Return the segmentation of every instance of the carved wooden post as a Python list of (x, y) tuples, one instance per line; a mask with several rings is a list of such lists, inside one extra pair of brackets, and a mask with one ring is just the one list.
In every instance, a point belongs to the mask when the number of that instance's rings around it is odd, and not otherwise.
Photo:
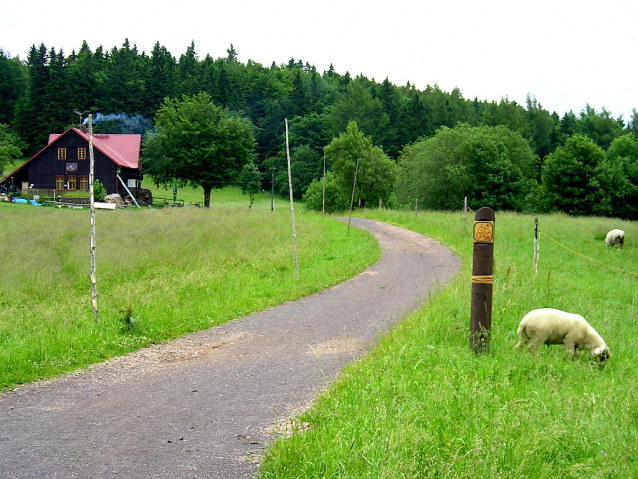
[(490, 344), (491, 317), (492, 305), (494, 229), (495, 216), (492, 208), (484, 207), (476, 211), (473, 232), (473, 244), (472, 295), (471, 314), (470, 345), (475, 354), (489, 350)]

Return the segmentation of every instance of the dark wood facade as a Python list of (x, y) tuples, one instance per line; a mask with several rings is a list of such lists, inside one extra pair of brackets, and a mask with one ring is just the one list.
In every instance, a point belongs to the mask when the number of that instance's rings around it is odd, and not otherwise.
[[(50, 135), (49, 144), (16, 170), (0, 181), (5, 186), (13, 185), (23, 191), (27, 188), (63, 191), (76, 190), (88, 190), (90, 167), (88, 134), (81, 130), (72, 128), (60, 135)], [(127, 193), (118, 177), (126, 184), (133, 195), (140, 189), (143, 176), (139, 166), (139, 158), (141, 143), (141, 135), (118, 135), (96, 134), (93, 138), (94, 163), (95, 179), (100, 181), (105, 187), (107, 194), (118, 193), (124, 198)]]

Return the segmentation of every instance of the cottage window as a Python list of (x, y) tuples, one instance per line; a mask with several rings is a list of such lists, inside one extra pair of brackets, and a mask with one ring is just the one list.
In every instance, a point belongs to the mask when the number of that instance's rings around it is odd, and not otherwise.
[(69, 176), (67, 177), (67, 181), (68, 189), (71, 190), (76, 190), (76, 177), (74, 176)]
[(77, 158), (78, 160), (82, 160), (86, 159), (86, 148), (78, 148), (77, 151)]
[(79, 189), (83, 191), (88, 191), (88, 177), (86, 176), (80, 176), (79, 181), (80, 188)]
[(66, 155), (66, 148), (58, 148), (57, 153), (58, 151), (58, 155), (57, 158), (61, 160), (66, 160), (67, 156)]
[(55, 181), (56, 187), (55, 185), (56, 190), (63, 190), (64, 188), (64, 177), (60, 176), (56, 176)]

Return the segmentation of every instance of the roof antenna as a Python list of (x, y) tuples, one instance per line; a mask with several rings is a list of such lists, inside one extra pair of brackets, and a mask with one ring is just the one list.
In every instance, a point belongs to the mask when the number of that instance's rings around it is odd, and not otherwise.
[(83, 112), (75, 111), (74, 109), (74, 113), (78, 115), (79, 115), (80, 119), (79, 124), (79, 129), (82, 129), (84, 121), (83, 120), (84, 115), (88, 113), (87, 111)]

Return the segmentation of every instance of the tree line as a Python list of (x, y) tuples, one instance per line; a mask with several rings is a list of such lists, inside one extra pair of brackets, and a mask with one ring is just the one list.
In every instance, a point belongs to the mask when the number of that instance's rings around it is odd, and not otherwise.
[[(550, 113), (532, 96), (528, 96), (525, 106), (503, 97), (500, 101), (465, 99), (458, 87), (447, 93), (436, 85), (428, 85), (422, 90), (411, 84), (396, 86), (387, 79), (380, 82), (360, 74), (354, 77), (336, 72), (332, 66), (321, 73), (312, 64), (291, 58), (286, 64), (264, 66), (254, 61), (240, 62), (232, 44), (224, 57), (199, 56), (192, 42), (178, 59), (158, 42), (147, 55), (126, 39), (122, 45), (106, 51), (101, 45), (93, 51), (85, 41), (78, 51), (67, 54), (41, 44), (31, 46), (26, 60), (8, 56), (0, 49), (0, 124), (9, 125), (12, 134), (27, 156), (45, 146), (49, 133), (58, 133), (79, 122), (81, 113), (121, 114), (148, 119), (153, 124), (165, 100), (207, 94), (213, 104), (249, 121), (254, 139), (253, 162), (267, 180), (274, 171), (277, 190), (287, 192), (284, 140), (284, 118), (289, 120), (295, 196), (301, 197), (312, 183), (322, 176), (323, 157), (332, 141), (345, 133), (356, 136), (352, 126), (396, 166), (396, 191), (386, 201), (402, 204), (418, 197), (414, 184), (408, 188), (401, 170), (411, 161), (414, 167), (416, 150), (433, 153), (434, 146), (415, 147), (454, 132), (475, 145), (490, 140), (494, 156), (499, 148), (490, 135), (502, 136), (505, 144), (512, 144), (512, 134), (527, 144), (532, 158), (519, 162), (504, 157), (485, 163), (493, 170), (490, 174), (480, 168), (482, 158), (492, 158), (488, 151), (449, 159), (458, 171), (483, 176), (489, 186), (503, 182), (496, 205), (507, 208), (555, 208), (557, 203), (544, 199), (539, 189), (552, 176), (545, 171), (547, 162), (573, 146), (574, 138), (582, 138), (601, 150), (605, 157), (614, 141), (627, 135), (635, 139), (638, 134), (638, 116), (635, 109), (628, 122), (603, 108), (600, 113), (586, 104), (581, 112)], [(600, 175), (592, 182), (607, 185), (601, 178), (623, 178), (627, 187), (634, 184), (626, 164), (605, 175), (600, 171), (610, 160), (596, 162)], [(423, 179), (425, 189), (437, 186), (437, 180)], [(516, 171), (504, 172), (510, 161)], [(334, 161), (328, 157), (328, 171), (332, 171)], [(522, 182), (513, 181), (520, 174), (526, 179)], [(418, 203), (428, 204), (424, 194)], [(425, 178), (434, 173), (426, 168)], [(599, 192), (589, 198), (601, 199)], [(617, 200), (602, 199), (611, 205)], [(479, 199), (489, 201), (489, 195)], [(454, 169), (450, 163), (448, 173)]]

